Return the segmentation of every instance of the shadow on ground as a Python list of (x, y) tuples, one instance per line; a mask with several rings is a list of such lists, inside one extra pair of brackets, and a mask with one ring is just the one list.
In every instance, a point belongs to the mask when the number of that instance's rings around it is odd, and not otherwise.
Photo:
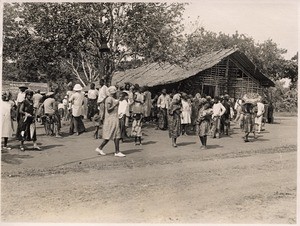
[(6, 163), (9, 164), (21, 164), (22, 162), (21, 158), (22, 159), (25, 159), (32, 158), (34, 157), (30, 155), (14, 154), (6, 153), (2, 153), (1, 160), (1, 161)]

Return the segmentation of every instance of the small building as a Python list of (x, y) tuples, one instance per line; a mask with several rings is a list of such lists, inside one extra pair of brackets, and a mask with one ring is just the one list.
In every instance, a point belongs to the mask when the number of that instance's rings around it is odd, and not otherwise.
[(112, 84), (124, 85), (127, 82), (143, 86), (147, 85), (153, 92), (159, 91), (163, 88), (165, 88), (169, 91), (176, 90), (183, 91), (193, 95), (197, 93), (208, 95), (213, 97), (220, 95), (229, 94), (230, 97), (237, 98), (242, 96), (246, 93), (251, 92), (263, 94), (263, 89), (267, 87), (275, 86), (273, 82), (259, 71), (252, 62), (248, 59), (246, 55), (235, 49), (224, 49), (222, 50), (208, 53), (196, 58), (194, 58), (188, 62), (180, 66), (167, 63), (153, 63), (141, 66), (141, 67), (124, 71), (120, 71), (113, 74), (112, 80)]

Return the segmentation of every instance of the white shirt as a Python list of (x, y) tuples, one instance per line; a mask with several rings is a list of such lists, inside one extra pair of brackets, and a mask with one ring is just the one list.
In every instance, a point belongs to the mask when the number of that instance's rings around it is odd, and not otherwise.
[(158, 99), (157, 103), (157, 107), (165, 108), (168, 109), (169, 107), (169, 99), (170, 99), (169, 95), (166, 94), (166, 95), (161, 94)]
[(257, 104), (257, 115), (259, 115), (259, 116), (263, 114), (265, 112), (264, 105), (263, 103), (259, 102)]
[(103, 102), (104, 99), (108, 96), (107, 91), (107, 87), (108, 86), (104, 85), (100, 88), (99, 93), (99, 94), (97, 102), (99, 103)]
[(93, 99), (93, 100), (98, 98), (98, 92), (95, 88), (94, 90), (90, 89), (88, 92), (88, 99)]
[(212, 108), (213, 112), (213, 113), (212, 117), (217, 116), (221, 116), (225, 113), (226, 109), (220, 102), (215, 104), (214, 104)]
[(17, 103), (20, 103), (24, 101), (25, 97), (25, 92), (19, 92), (17, 98)]
[(128, 100), (123, 99), (125, 100), (119, 101), (118, 112), (119, 118), (122, 118), (124, 114), (125, 115), (129, 116), (129, 105), (127, 101)]
[(54, 114), (55, 112), (54, 108), (55, 100), (54, 98), (47, 98), (44, 102), (44, 108), (45, 114)]
[(34, 105), (32, 105), (36, 108), (39, 107), (40, 102), (43, 97), (41, 94), (37, 93), (35, 94), (34, 94), (32, 98), (33, 98)]

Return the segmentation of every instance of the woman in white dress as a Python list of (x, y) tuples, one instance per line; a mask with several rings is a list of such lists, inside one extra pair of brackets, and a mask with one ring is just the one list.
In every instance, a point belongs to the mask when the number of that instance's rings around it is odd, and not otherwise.
[(183, 93), (181, 102), (182, 104), (182, 108), (181, 119), (182, 131), (182, 135), (187, 135), (186, 131), (189, 124), (191, 124), (191, 110), (192, 112), (191, 106), (188, 101), (187, 99), (187, 95)]
[(11, 113), (13, 105), (12, 102), (9, 101), (11, 96), (11, 93), (8, 91), (3, 91), (2, 94), (2, 101), (1, 105), (2, 111), (2, 136), (4, 139), (2, 150), (11, 150), (11, 148), (7, 146), (8, 140), (8, 138), (12, 137), (13, 132), (13, 128), (12, 115)]

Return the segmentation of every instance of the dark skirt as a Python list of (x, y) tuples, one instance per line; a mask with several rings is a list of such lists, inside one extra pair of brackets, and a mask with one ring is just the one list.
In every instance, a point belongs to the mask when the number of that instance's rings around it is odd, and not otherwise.
[(254, 132), (254, 120), (253, 115), (249, 114), (245, 114), (244, 116), (243, 125), (243, 130), (245, 133), (249, 133)]
[(97, 99), (88, 99), (88, 109), (87, 118), (90, 119), (96, 114), (98, 106), (97, 105)]
[(168, 126), (167, 121), (167, 109), (162, 109), (159, 111), (158, 120), (158, 127), (162, 130), (166, 130)]
[(19, 120), (18, 127), (20, 134), (19, 132), (18, 136), (17, 136), (20, 141), (35, 141), (37, 140), (36, 135), (36, 130), (35, 121), (34, 117), (27, 117), (26, 121), (25, 119), (25, 116), (21, 116)]
[(84, 124), (82, 120), (82, 116), (76, 117), (72, 116), (70, 124), (70, 134), (73, 134), (74, 132), (79, 133), (85, 132), (86, 129), (85, 128)]
[(126, 115), (122, 115), (124, 116), (121, 118), (119, 118), (119, 123), (121, 135), (121, 139), (125, 139), (127, 136), (125, 123), (126, 121)]
[(181, 132), (181, 119), (180, 115), (176, 114), (172, 114), (174, 115), (170, 115), (168, 116), (169, 132), (169, 137), (172, 138), (176, 138), (180, 136)]

